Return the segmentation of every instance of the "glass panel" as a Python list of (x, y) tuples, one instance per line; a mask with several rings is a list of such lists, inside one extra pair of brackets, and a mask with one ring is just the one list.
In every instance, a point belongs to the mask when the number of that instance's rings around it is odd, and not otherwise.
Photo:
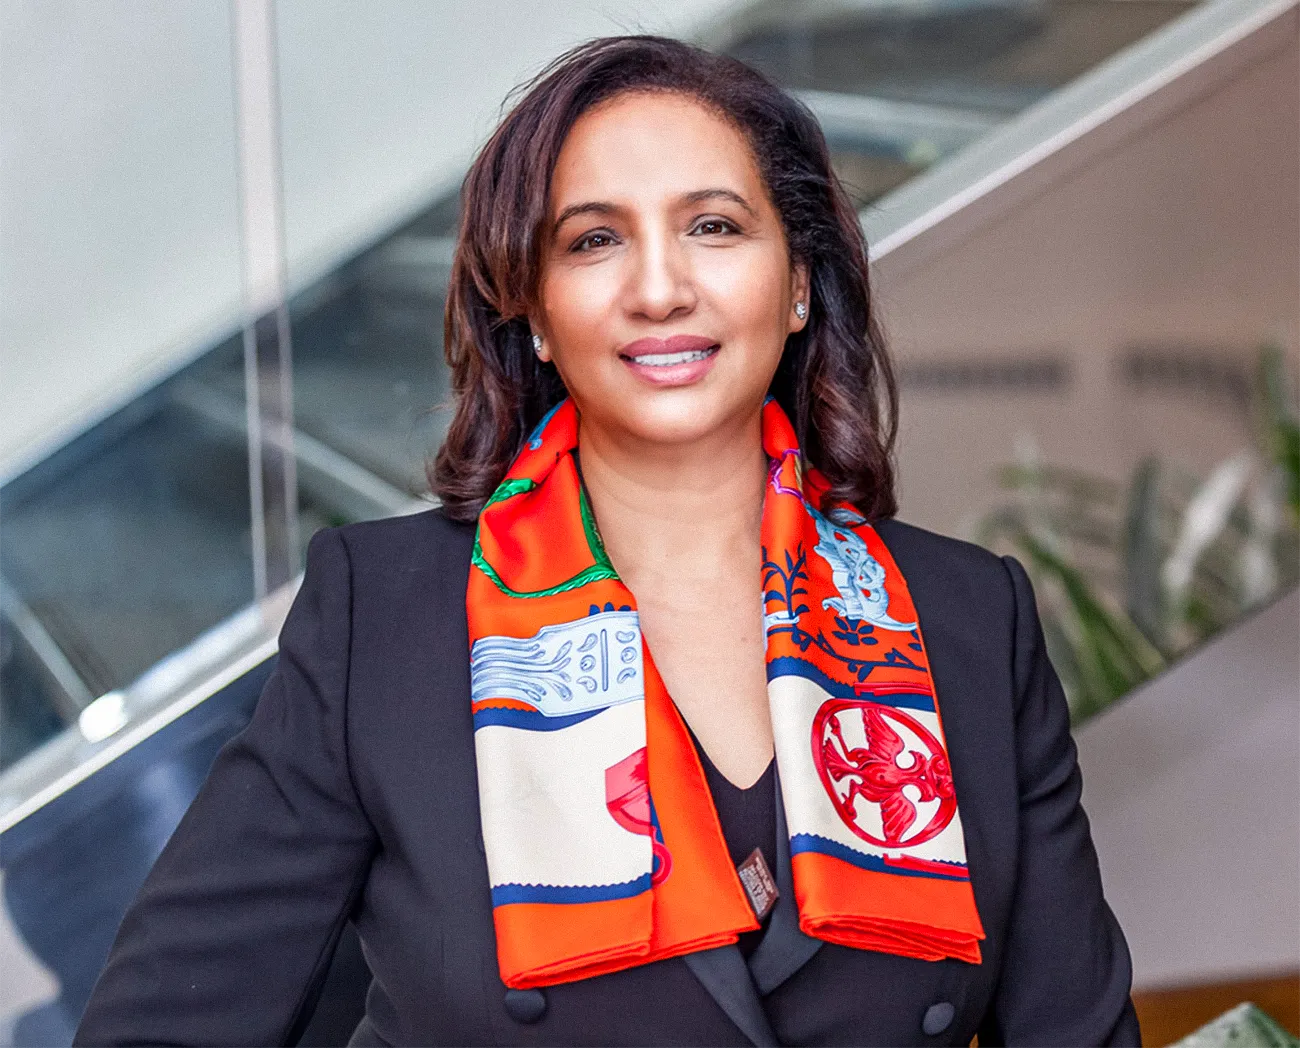
[(190, 375), (213, 369), (242, 369), (242, 345), (231, 342), (110, 424), (101, 425), (82, 439), (83, 457), (60, 470), (60, 459), (73, 459), (68, 451), (12, 485), (0, 517), (0, 560), (5, 574), (95, 696), (129, 683), (160, 659), (252, 601), (252, 578), (248, 537), (248, 450), (244, 441), (243, 398), (231, 399), (228, 419), (205, 411)]
[[(7, 153), (0, 174), (0, 266), (4, 383), (0, 401), (0, 770), (7, 770), (80, 719), (93, 735), (108, 733), (142, 712), (113, 694), (253, 600), (248, 461), (242, 375), (240, 250), (229, 5), (187, 0), (163, 6), (117, 0), (91, 5), (4, 4), (1, 32), (5, 39), (0, 129)], [(205, 399), (203, 390), (227, 373), (238, 378), (220, 405)], [(87, 706), (106, 693), (111, 697), (82, 718)]]
[[(332, 278), (331, 298), (321, 303), (311, 292), (298, 297), (291, 309), (294, 343), (295, 420), (298, 431), (339, 457), (335, 471), (376, 478), (373, 514), (399, 512), (426, 487), (423, 467), (447, 426), (448, 374), (442, 355), (442, 321), (455, 215), (447, 206), (434, 208)], [(328, 480), (329, 464), (323, 461), (318, 477), (300, 476), (300, 486), (309, 489)]]
[(50, 663), (62, 653), (52, 654), (43, 625), (7, 586), (0, 594), (0, 709), (0, 769), (7, 767), (57, 733), (77, 716), (90, 696), (80, 680), (51, 668)]
[[(471, 133), (459, 116), (485, 107), (486, 84), (505, 80), (509, 59), (499, 58), (473, 90), (447, 77), (476, 39), (462, 20), (470, 9), (442, 10), (401, 0), (382, 0), (364, 9), (302, 0), (278, 0), (276, 14), (284, 180), (286, 247), (291, 288), (294, 406), (300, 491), (328, 502), (343, 520), (382, 516), (419, 508), (426, 488), (425, 465), (449, 423), (447, 374), (442, 347), (443, 310), (456, 220), (456, 194)], [(300, 526), (304, 538), (325, 521), (304, 511)], [(440, 66), (426, 57), (450, 46), (457, 53)], [(322, 256), (337, 260), (323, 277), (317, 267)]]

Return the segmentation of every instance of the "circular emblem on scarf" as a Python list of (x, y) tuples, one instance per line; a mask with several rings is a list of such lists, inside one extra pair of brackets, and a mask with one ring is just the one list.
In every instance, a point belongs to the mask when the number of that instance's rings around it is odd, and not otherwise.
[(811, 737), (813, 759), (822, 782), (843, 822), (858, 836), (872, 844), (888, 848), (909, 847), (932, 839), (950, 823), (956, 811), (956, 799), (947, 754), (938, 740), (918, 719), (902, 709), (859, 698), (824, 701), (814, 718)]

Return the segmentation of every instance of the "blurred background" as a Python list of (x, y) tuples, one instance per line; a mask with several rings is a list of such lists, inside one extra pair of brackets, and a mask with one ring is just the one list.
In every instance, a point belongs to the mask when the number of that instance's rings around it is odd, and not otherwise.
[[(1300, 1032), (1300, 428), (1300, 0), (303, 0), (3, 0), (0, 12), (0, 1045), (67, 1044), (124, 910), (224, 742), (245, 723), (275, 656), (275, 639), (316, 528), (426, 508), (422, 467), (449, 419), (440, 327), (462, 176), (499, 117), (506, 92), (578, 40), (624, 32), (663, 32), (742, 58), (806, 101), (821, 120), (872, 247), (877, 297), (902, 377), (901, 518), (1017, 555), (1034, 577), (1053, 661), (1066, 684), (1107, 896), (1129, 939), (1146, 1043), (1169, 1044), (1228, 1011), (1201, 1043), (1274, 1044)], [(358, 1015), (368, 975), (352, 936), (345, 938), (305, 1044), (343, 1043)]]

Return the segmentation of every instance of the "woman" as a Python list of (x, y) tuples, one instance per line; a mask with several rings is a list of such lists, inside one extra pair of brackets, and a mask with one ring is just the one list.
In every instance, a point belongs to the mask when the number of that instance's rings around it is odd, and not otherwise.
[(281, 658), (248, 729), (228, 745), (127, 917), (79, 1032), (79, 1043), (290, 1043), (309, 1015), (342, 925), (354, 920), (375, 978), (353, 1043), (955, 1044), (1138, 1044), (1126, 943), (1101, 891), (1063, 694), (1045, 656), (1030, 585), (1017, 562), (892, 521), (893, 376), (870, 310), (865, 243), (809, 113), (742, 64), (663, 38), (625, 36), (586, 43), (545, 70), (486, 145), (467, 177), (444, 334), (458, 398), (455, 418), (430, 474), (440, 510), (322, 531), (311, 540), (305, 580), (281, 635)]

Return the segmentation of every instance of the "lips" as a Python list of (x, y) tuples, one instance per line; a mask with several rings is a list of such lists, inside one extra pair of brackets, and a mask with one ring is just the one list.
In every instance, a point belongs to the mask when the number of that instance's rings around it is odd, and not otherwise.
[(702, 361), (712, 356), (718, 347), (718, 343), (702, 336), (686, 335), (678, 335), (663, 339), (648, 337), (636, 340), (621, 349), (620, 356), (631, 363), (643, 367), (670, 367)]

